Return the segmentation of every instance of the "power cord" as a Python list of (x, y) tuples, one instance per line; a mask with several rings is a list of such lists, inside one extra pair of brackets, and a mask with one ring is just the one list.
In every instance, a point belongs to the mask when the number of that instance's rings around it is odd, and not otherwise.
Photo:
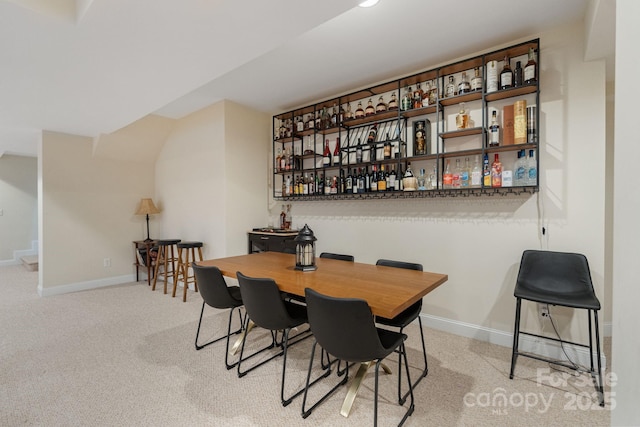
[[(565, 348), (565, 343), (562, 339), (557, 329), (553, 318), (551, 314), (550, 308), (548, 302), (546, 305), (547, 318), (548, 317), (555, 333), (560, 343), (563, 352), (568, 361), (573, 367), (576, 372), (577, 377), (579, 374), (591, 372), (584, 367), (574, 362), (569, 356)], [(566, 371), (555, 366), (554, 362), (549, 362), (549, 367), (557, 371), (566, 372)]]

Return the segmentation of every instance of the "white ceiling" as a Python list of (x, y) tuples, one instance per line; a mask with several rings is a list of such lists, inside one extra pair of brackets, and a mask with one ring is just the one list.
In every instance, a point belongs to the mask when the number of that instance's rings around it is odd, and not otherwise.
[[(487, 48), (537, 34), (547, 28), (583, 20), (595, 3), (613, 3), (615, 0), (452, 0), (383, 0), (371, 9), (355, 7), (359, 0), (0, 0), (0, 154), (5, 137), (19, 130), (50, 130), (88, 136), (110, 133), (152, 113), (178, 118), (225, 98), (269, 113), (279, 112), (403, 74), (407, 74)], [(610, 19), (598, 25), (611, 26)]]

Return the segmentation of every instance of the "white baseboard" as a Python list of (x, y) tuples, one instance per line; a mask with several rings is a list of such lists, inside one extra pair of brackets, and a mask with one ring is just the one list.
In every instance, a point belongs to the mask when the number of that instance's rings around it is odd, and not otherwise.
[(25, 256), (38, 255), (38, 240), (32, 242), (32, 246), (30, 249), (18, 250), (13, 250), (13, 259), (4, 260), (0, 260), (0, 266), (21, 265), (21, 257)]
[(43, 288), (41, 284), (38, 285), (38, 294), (43, 297), (56, 295), (87, 290), (128, 283), (135, 282), (135, 276), (131, 273), (130, 275), (126, 275), (75, 283), (47, 288)]
[[(425, 326), (438, 330), (469, 338), (475, 339), (510, 348), (513, 346), (513, 333), (506, 332), (481, 326), (439, 317), (425, 314), (420, 314)], [(520, 334), (520, 351), (536, 354), (544, 357), (561, 360), (567, 360), (559, 343)], [(569, 344), (564, 344), (564, 349), (572, 360), (579, 365), (590, 366), (589, 349)], [(601, 352), (601, 358), (602, 368), (603, 370), (607, 367), (605, 354)]]

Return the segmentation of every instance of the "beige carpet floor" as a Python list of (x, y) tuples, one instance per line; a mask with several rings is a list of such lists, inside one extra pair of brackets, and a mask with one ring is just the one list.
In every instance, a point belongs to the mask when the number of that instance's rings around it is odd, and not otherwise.
[[(142, 282), (44, 298), (37, 296), (37, 274), (19, 266), (0, 267), (0, 426), (366, 426), (372, 424), (373, 373), (366, 378), (348, 419), (338, 413), (346, 391), (343, 387), (305, 420), (300, 417), (301, 397), (284, 409), (278, 400), (282, 362), (279, 358), (242, 378), (224, 368), (224, 341), (196, 352), (193, 345), (202, 299), (190, 290), (187, 303), (157, 290), (153, 292)], [(551, 370), (543, 363), (520, 358), (515, 379), (509, 381), (510, 349), (433, 330), (427, 328), (425, 332), (429, 356), (429, 374), (415, 390), (416, 408), (406, 426), (604, 426), (610, 424), (609, 404), (604, 410), (597, 405), (589, 378), (571, 376)], [(395, 402), (397, 364), (394, 358), (387, 363), (395, 374), (381, 376), (379, 426), (396, 425), (403, 411)], [(287, 371), (289, 391), (304, 384), (312, 338), (292, 347)], [(203, 326), (205, 339), (221, 333), (226, 326), (227, 312), (208, 309)], [(408, 328), (408, 355), (414, 374), (421, 355), (417, 324)], [(253, 347), (266, 339), (266, 331), (256, 330), (249, 335)], [(312, 389), (315, 397), (337, 378), (333, 375)]]

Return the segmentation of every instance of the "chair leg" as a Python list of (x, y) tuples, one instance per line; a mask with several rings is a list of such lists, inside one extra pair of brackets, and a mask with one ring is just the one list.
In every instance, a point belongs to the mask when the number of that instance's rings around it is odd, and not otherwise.
[(597, 382), (595, 376), (593, 373), (593, 353), (591, 343), (591, 310), (589, 310), (589, 321), (590, 349), (592, 374), (595, 385), (596, 390), (599, 396), (599, 405), (603, 408), (605, 404), (604, 399), (603, 382), (602, 378), (601, 359), (600, 342), (599, 331), (598, 314), (596, 310), (593, 310), (594, 321), (595, 323), (595, 328), (597, 361), (597, 368), (598, 380)]
[(198, 344), (199, 332), (200, 332), (203, 315), (204, 309), (206, 304), (203, 300), (203, 303), (200, 315), (197, 331), (195, 342), (195, 346), (196, 350), (200, 350), (205, 347), (226, 338), (228, 342), (230, 335), (239, 333), (242, 329), (242, 318), (240, 314), (241, 321), (239, 329), (231, 333), (231, 328), (232, 318), (233, 312), (238, 308), (238, 313), (240, 309), (238, 307), (235, 307), (230, 310), (229, 315), (228, 323), (227, 334), (212, 340), (204, 344)]
[[(312, 382), (310, 381), (314, 358), (317, 345), (317, 340), (313, 345), (310, 358), (308, 372), (305, 385), (302, 405), (302, 410), (301, 414), (303, 419), (306, 419), (312, 412), (315, 408), (323, 402), (339, 388), (347, 383), (349, 377), (348, 373), (349, 363), (346, 363), (346, 368), (343, 370), (344, 376), (340, 382), (333, 387), (316, 402), (308, 408), (306, 406), (309, 388), (321, 379), (328, 376), (331, 372), (331, 370), (326, 368), (326, 372), (321, 376)], [(327, 368), (330, 368), (329, 364)], [(338, 376), (342, 376), (339, 373)]]
[(515, 322), (513, 335), (513, 339), (512, 358), (509, 378), (513, 380), (515, 366), (517, 358), (518, 353), (519, 339), (520, 326), (521, 304), (521, 299), (517, 298), (515, 318)]
[[(421, 319), (418, 315), (418, 321), (419, 325), (422, 348), (423, 352), (424, 368), (422, 372), (418, 377), (415, 382), (411, 385), (414, 389), (420, 382), (420, 381), (428, 375), (428, 367), (426, 347), (425, 342), (423, 328)], [(398, 401), (400, 405), (403, 405), (409, 395), (409, 391), (403, 394), (401, 388), (402, 354), (398, 352), (399, 359), (398, 372)], [(403, 333), (404, 328), (401, 328), (399, 332)]]

